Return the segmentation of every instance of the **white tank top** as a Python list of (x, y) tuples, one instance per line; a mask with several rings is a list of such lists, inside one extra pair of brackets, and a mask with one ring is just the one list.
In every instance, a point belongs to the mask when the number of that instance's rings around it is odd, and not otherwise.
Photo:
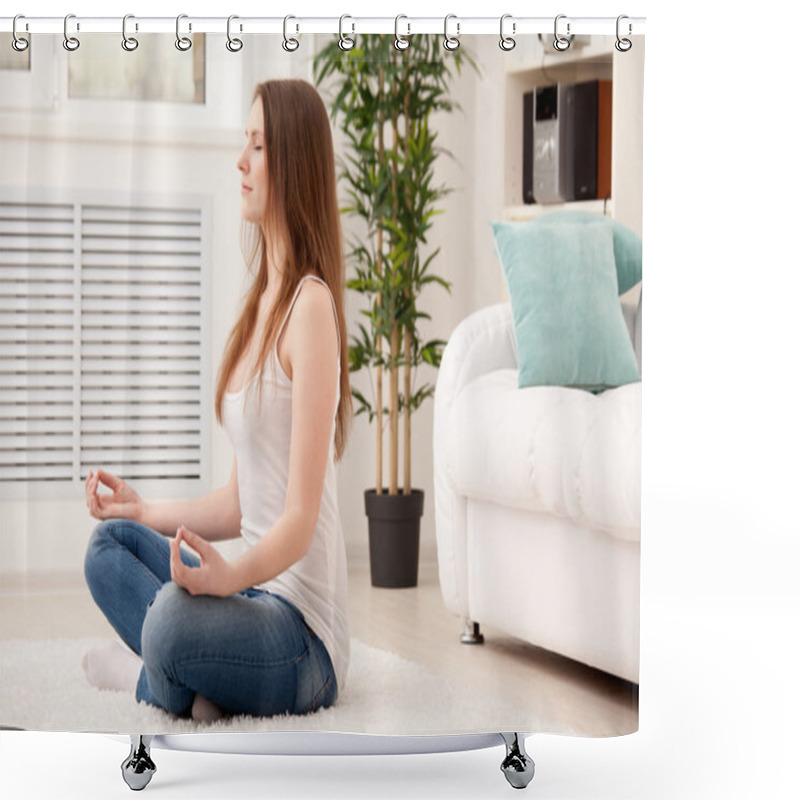
[[(292, 390), (292, 383), (284, 371), (277, 356), (277, 344), (304, 281), (311, 277), (330, 290), (323, 280), (307, 274), (301, 279), (279, 331), (264, 371), (260, 414), (258, 406), (256, 377), (251, 378), (238, 393), (225, 392), (223, 407), (223, 425), (236, 452), (243, 552), (247, 552), (268, 532), (284, 511), (289, 472)], [(325, 644), (335, 671), (339, 692), (343, 692), (349, 661), (350, 642), (347, 615), (347, 568), (343, 533), (338, 508), (334, 452), (335, 410), (320, 510), (311, 546), (307, 554), (281, 574), (256, 587), (285, 596), (304, 614), (306, 622)], [(340, 398), (340, 387), (337, 379), (336, 409)]]

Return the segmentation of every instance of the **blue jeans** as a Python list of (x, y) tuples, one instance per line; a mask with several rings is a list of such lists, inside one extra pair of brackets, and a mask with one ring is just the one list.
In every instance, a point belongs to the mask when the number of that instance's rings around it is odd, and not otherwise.
[[(321, 639), (307, 626), (302, 613), (283, 596), (252, 587), (230, 597), (193, 596), (171, 580), (169, 542), (165, 536), (135, 521), (111, 518), (96, 525), (86, 552), (84, 573), (93, 598), (124, 642), (144, 660), (136, 691), (136, 700), (158, 706), (178, 716), (189, 716), (195, 693), (201, 694), (228, 713), (266, 716), (285, 713), (302, 714), (334, 704), (339, 690), (329, 655)], [(182, 562), (199, 567), (199, 558), (181, 549)]]

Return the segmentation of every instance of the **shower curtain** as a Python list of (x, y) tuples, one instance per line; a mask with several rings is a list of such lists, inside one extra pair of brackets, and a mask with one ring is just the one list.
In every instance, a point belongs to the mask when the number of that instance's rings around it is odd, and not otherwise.
[[(208, 34), (137, 33), (131, 19), (125, 36), (98, 33), (30, 34), (30, 47), (17, 51), (9, 33), (0, 38), (0, 286), (2, 290), (0, 438), (2, 613), (0, 722), (4, 728), (108, 732), (309, 731), (423, 735), (515, 730), (600, 737), (627, 734), (638, 728), (639, 557), (640, 527), (643, 36), (628, 47), (613, 35), (484, 35), (462, 36), (455, 20), (443, 34), (385, 34), (300, 35), (288, 19), (283, 35)], [(225, 343), (254, 277), (246, 258), (256, 227), (242, 217), (242, 152), (256, 85), (268, 80), (306, 81), (323, 97), (333, 136), (345, 268), (343, 289), (353, 420), (345, 450), (335, 467), (334, 515), (346, 561), (348, 654), (335, 703), (301, 713), (232, 713), (204, 722), (90, 683), (83, 665), (88, 650), (124, 640), (92, 596), (84, 570), (87, 548), (99, 521), (86, 506), (86, 480), (100, 469), (122, 479), (146, 500), (161, 503), (204, 497), (229, 483), (235, 449), (213, 410)], [(242, 556), (242, 538), (209, 543), (230, 564)]]

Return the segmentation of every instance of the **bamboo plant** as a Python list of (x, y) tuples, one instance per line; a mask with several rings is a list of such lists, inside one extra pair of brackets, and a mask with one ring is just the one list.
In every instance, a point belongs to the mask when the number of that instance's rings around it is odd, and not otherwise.
[(360, 36), (353, 50), (343, 52), (335, 39), (317, 55), (313, 65), (318, 84), (330, 77), (335, 93), (330, 112), (334, 121), (340, 118), (347, 145), (346, 155), (339, 159), (339, 178), (344, 182), (349, 203), (341, 211), (362, 219), (367, 235), (351, 240), (347, 257), (356, 275), (345, 285), (367, 298), (366, 324), (360, 322), (348, 348), (350, 373), (371, 367), (375, 378), (373, 402), (355, 389), (356, 414), (366, 413), (376, 424), (376, 494), (383, 493), (383, 435), (388, 435), (388, 495), (399, 494), (398, 465), (401, 414), (404, 421), (404, 469), (403, 494), (411, 494), (411, 416), (435, 390), (430, 383), (414, 389), (411, 378), (422, 362), (438, 368), (445, 342), (437, 338), (422, 342), (418, 322), (431, 316), (420, 309), (419, 300), (424, 287), (435, 283), (450, 292), (450, 283), (430, 270), (441, 248), (429, 252), (427, 237), (436, 215), (443, 213), (439, 203), (451, 190), (434, 183), (434, 165), (442, 152), (431, 124), (433, 113), (458, 108), (447, 96), (454, 70), (460, 73), (462, 61), (475, 62), (460, 49), (450, 53), (442, 48), (440, 36), (413, 35), (405, 52), (395, 49), (393, 35)]

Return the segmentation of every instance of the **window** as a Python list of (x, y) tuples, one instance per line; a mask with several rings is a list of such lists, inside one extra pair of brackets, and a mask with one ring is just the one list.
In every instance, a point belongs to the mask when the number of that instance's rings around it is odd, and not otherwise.
[(126, 52), (120, 48), (120, 36), (106, 34), (83, 37), (80, 47), (71, 54), (68, 60), (68, 97), (78, 99), (100, 99), (158, 101), (177, 103), (205, 103), (205, 34), (193, 35), (191, 50), (184, 52), (176, 49), (174, 36), (170, 34), (151, 34), (139, 37), (139, 45), (134, 51)]
[(22, 37), (28, 40), (28, 47), (22, 51), (15, 50), (12, 45), (13, 39), (13, 34), (6, 32), (0, 32), (0, 70), (15, 71), (30, 71), (31, 66), (30, 43), (31, 36), (27, 34)]
[(151, 481), (166, 492), (205, 482), (204, 433), (208, 428), (204, 320), (204, 273), (208, 209), (203, 202), (98, 202), (96, 197), (74, 198), (67, 202), (30, 201), (31, 193), (12, 199), (4, 192), (0, 205), (0, 478), (4, 493), (13, 485), (53, 484), (74, 490), (92, 468), (102, 467), (128, 480)]

